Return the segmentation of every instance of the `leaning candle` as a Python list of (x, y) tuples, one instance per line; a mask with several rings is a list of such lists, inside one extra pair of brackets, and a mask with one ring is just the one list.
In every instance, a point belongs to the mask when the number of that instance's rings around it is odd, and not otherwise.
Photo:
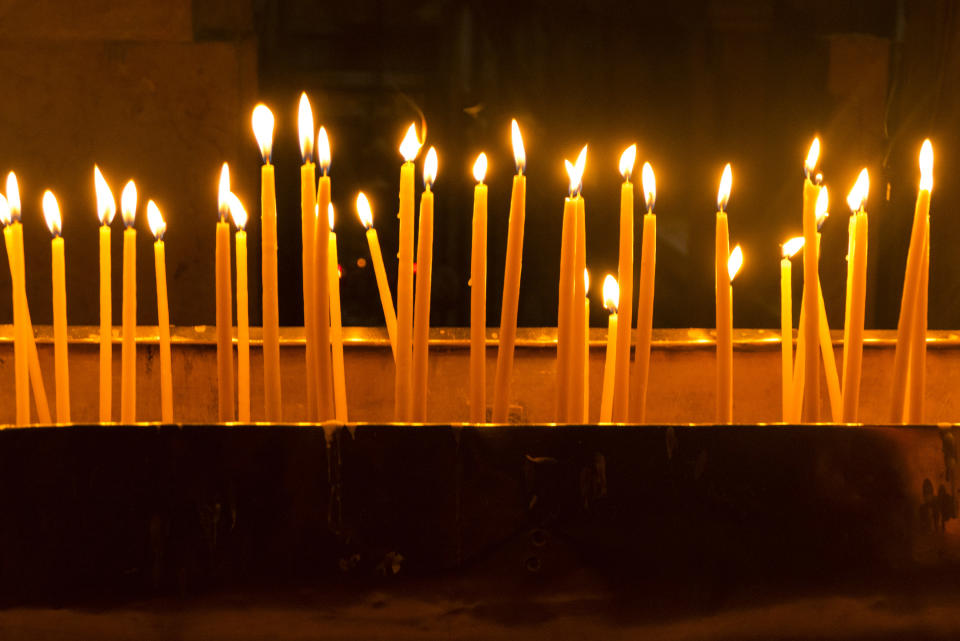
[(0, 195), (0, 221), (3, 225), (4, 236), (11, 278), (12, 303), (14, 318), (14, 352), (16, 424), (22, 426), (30, 423), (28, 373), (26, 340), (21, 299), (20, 271), (18, 262), (10, 207), (6, 198)]
[(340, 273), (338, 261), (337, 236), (334, 230), (334, 212), (333, 205), (328, 203), (327, 209), (329, 234), (328, 235), (328, 275), (330, 344), (331, 342), (333, 383), (335, 416), (337, 421), (344, 423), (348, 422), (348, 414), (345, 381), (345, 371), (340, 298)]
[(237, 196), (230, 192), (228, 208), (235, 226), (236, 276), (237, 336), (237, 346), (238, 364), (237, 368), (238, 410), (238, 420), (242, 423), (250, 423), (250, 354), (248, 284), (247, 238), (245, 230), (248, 218), (245, 209)]
[(413, 314), (414, 192), (415, 167), (413, 162), (418, 154), (421, 145), (417, 137), (415, 126), (411, 124), (400, 146), (400, 152), (404, 159), (400, 174), (399, 207), (398, 215), (399, 223), (398, 280), (397, 289), (397, 346), (395, 374), (395, 421), (402, 422), (410, 420), (412, 399), (411, 394), (411, 373)]
[(631, 178), (636, 156), (636, 147), (634, 143), (624, 151), (620, 158), (619, 169), (624, 181), (621, 187), (618, 278), (618, 299), (622, 298), (625, 304), (618, 310), (616, 371), (614, 375), (613, 408), (611, 419), (621, 423), (628, 419), (629, 403), (629, 362), (632, 321), (633, 277), (634, 261), (633, 257), (634, 237), (634, 191)]
[(630, 417), (632, 422), (641, 423), (645, 422), (646, 399), (649, 374), (650, 351), (652, 336), (652, 313), (653, 309), (656, 254), (656, 217), (653, 211), (656, 197), (655, 175), (650, 164), (646, 162), (642, 169), (642, 181), (647, 212), (643, 219), (642, 249), (638, 299), (637, 328), (637, 335), (634, 359), (634, 370), (630, 380), (631, 386)]
[(53, 320), (55, 378), (56, 386), (56, 414), (58, 423), (70, 423), (70, 394), (67, 335), (67, 318), (65, 284), (65, 272), (64, 241), (61, 234), (62, 226), (60, 211), (56, 198), (50, 190), (45, 190), (42, 199), (42, 208), (45, 220), (52, 235), (51, 244), (52, 265), (51, 269), (53, 298), (52, 302)]
[[(333, 377), (330, 347), (331, 343), (329, 319), (330, 315), (330, 302), (329, 247), (330, 227), (315, 213), (313, 252), (314, 270), (312, 281), (314, 310), (311, 316), (315, 346), (313, 352), (317, 390), (316, 401), (319, 420), (327, 420), (335, 417), (335, 406), (333, 394)], [(329, 209), (331, 197), (331, 183), (329, 172), (331, 161), (331, 151), (328, 137), (324, 127), (320, 127), (317, 136), (317, 155), (321, 171), (316, 198), (315, 212), (325, 212)]]
[[(586, 284), (576, 277), (574, 283), (573, 305), (571, 314), (572, 322), (572, 347), (569, 372), (570, 378), (570, 392), (568, 396), (568, 419), (573, 422), (582, 422), (584, 406), (583, 390), (586, 386), (585, 375), (586, 361), (583, 346), (587, 338), (587, 324), (579, 309), (586, 295)], [(576, 166), (581, 177), (581, 183), (576, 202), (576, 240), (574, 244), (573, 270), (576, 276), (586, 271), (585, 202), (582, 196), (582, 177), (586, 159), (587, 146), (585, 145), (578, 156)]]
[(161, 380), (161, 421), (166, 424), (173, 424), (173, 403), (171, 349), (170, 328), (165, 259), (165, 246), (164, 239), (166, 224), (159, 209), (153, 200), (149, 200), (146, 209), (148, 225), (155, 239), (154, 246), (155, 270)]
[(101, 423), (112, 421), (112, 288), (111, 265), (111, 224), (116, 212), (116, 202), (110, 189), (98, 167), (94, 167), (95, 188), (97, 200), (97, 211), (100, 222), (99, 240), (100, 298), (99, 405), (99, 419)]
[(306, 391), (307, 416), (309, 420), (316, 421), (319, 417), (317, 369), (317, 329), (314, 323), (315, 308), (315, 266), (314, 262), (315, 242), (315, 215), (316, 193), (315, 167), (313, 160), (314, 121), (309, 101), (304, 91), (300, 97), (298, 113), (299, 134), (302, 163), (300, 174), (302, 262), (303, 320), (304, 318)]
[[(809, 307), (805, 320), (806, 341), (805, 346), (806, 351), (805, 355), (806, 361), (804, 387), (805, 391), (803, 404), (805, 420), (809, 422), (819, 422), (820, 410), (820, 385), (819, 336), (817, 286), (819, 281), (818, 270), (818, 252), (806, 251), (803, 258), (804, 268), (804, 296)], [(816, 247), (817, 222), (816, 217), (816, 202), (821, 188), (811, 180), (811, 175), (817, 164), (820, 146), (819, 139), (815, 138), (808, 153), (805, 163), (805, 176), (803, 186), (803, 203), (802, 218), (805, 243), (808, 248)]]
[(793, 237), (782, 245), (781, 274), (781, 366), (782, 422), (789, 422), (793, 420), (793, 361), (792, 357), (793, 343), (792, 304), (792, 257), (803, 247), (804, 237)]
[(847, 312), (845, 316), (842, 388), (842, 422), (857, 422), (858, 415), (864, 332), (868, 232), (867, 225), (868, 220), (864, 205), (867, 198), (869, 187), (869, 176), (867, 170), (863, 169), (847, 199), (852, 212), (851, 221), (851, 232), (848, 254)]
[(608, 274), (605, 278), (603, 285), (603, 294), (604, 306), (609, 312), (606, 353), (603, 378), (599, 422), (604, 423), (611, 422), (615, 392), (615, 374), (620, 356), (617, 346), (620, 339), (618, 331), (618, 309), (620, 293), (616, 279)]
[(366, 236), (373, 266), (377, 285), (385, 320), (387, 331), (395, 363), (397, 355), (396, 339), (397, 327), (397, 319), (392, 296), (387, 279), (381, 249), (376, 231), (373, 225), (372, 211), (365, 193), (361, 192), (357, 195), (356, 204), (358, 215), (366, 231)]
[(473, 167), (473, 174), (477, 182), (474, 191), (471, 254), (471, 272), (469, 284), (471, 291), (470, 360), (470, 419), (472, 423), (485, 423), (486, 391), (486, 289), (487, 263), (487, 204), (488, 188), (483, 182), (487, 168), (487, 158), (484, 153), (480, 153)]
[(576, 238), (576, 218), (577, 204), (581, 181), (581, 175), (577, 166), (565, 160), (565, 165), (569, 178), (569, 191), (564, 203), (561, 238), (561, 251), (558, 300), (557, 349), (557, 391), (556, 422), (568, 422), (568, 399), (570, 388), (570, 375), (573, 328), (573, 299), (575, 286), (574, 261)]
[(137, 201), (137, 191), (134, 183), (131, 179), (125, 186), (121, 194), (121, 212), (124, 225), (122, 303), (121, 395), (121, 422), (129, 424), (136, 421), (136, 348), (135, 344), (136, 326), (136, 232), (134, 226)]
[(234, 421), (234, 380), (232, 334), (232, 311), (230, 233), (227, 217), (229, 213), (230, 180), (228, 164), (224, 163), (221, 169), (218, 200), (218, 221), (216, 225), (216, 252), (215, 259), (217, 361), (218, 399), (218, 419), (220, 423)]
[(518, 125), (515, 119), (511, 123), (511, 135), (517, 174), (514, 176), (508, 225), (506, 257), (502, 295), (501, 318), (494, 386), (492, 417), (493, 422), (505, 422), (507, 418), (514, 356), (522, 262), (526, 193), (526, 178), (524, 172), (526, 160), (524, 146)]
[(421, 196), (418, 230), (416, 283), (413, 336), (413, 350), (412, 373), (413, 398), (411, 412), (411, 420), (418, 422), (426, 422), (427, 397), (428, 361), (432, 268), (434, 196), (431, 188), (436, 176), (438, 165), (437, 155), (434, 147), (429, 147), (424, 164), (424, 191)]
[(589, 319), (590, 313), (589, 302), (589, 283), (590, 283), (588, 270), (584, 268), (584, 275), (583, 321), (585, 330), (582, 337), (583, 376), (583, 390), (582, 392), (583, 406), (581, 417), (583, 424), (590, 424), (589, 413), (590, 408), (589, 399), (590, 388), (589, 375)]
[(262, 279), (263, 286), (262, 297), (263, 355), (265, 420), (278, 423), (282, 418), (280, 368), (279, 357), (278, 277), (277, 272), (277, 221), (274, 166), (270, 163), (274, 123), (272, 112), (264, 105), (260, 104), (253, 109), (252, 124), (264, 164), (261, 169), (261, 203)]
[(905, 414), (908, 424), (924, 424), (925, 382), (926, 376), (926, 347), (930, 238), (929, 215), (925, 223), (925, 238), (916, 313), (911, 341), (908, 381), (909, 396), (907, 397)]
[(728, 424), (732, 422), (733, 399), (732, 395), (733, 375), (732, 350), (732, 293), (731, 282), (735, 271), (727, 270), (732, 258), (729, 247), (728, 221), (725, 209), (729, 198), (732, 180), (731, 166), (728, 162), (723, 171), (718, 192), (718, 210), (716, 216), (715, 250), (716, 302), (716, 361), (717, 365), (716, 380), (716, 423)]

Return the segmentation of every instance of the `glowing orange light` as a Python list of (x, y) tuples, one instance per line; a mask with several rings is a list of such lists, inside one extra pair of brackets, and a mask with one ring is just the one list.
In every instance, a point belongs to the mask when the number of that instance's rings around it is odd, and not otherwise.
[(62, 224), (58, 203), (54, 195), (50, 190), (46, 190), (43, 195), (42, 200), (42, 209), (45, 220), (49, 230), (55, 236), (60, 236)]
[(619, 170), (625, 181), (629, 181), (635, 164), (637, 149), (637, 144), (632, 144), (622, 152), (619, 163)]
[(126, 184), (121, 194), (121, 213), (125, 228), (134, 226), (137, 204), (137, 190), (134, 182), (131, 178)]
[(525, 149), (520, 130), (516, 119), (512, 119), (511, 124), (511, 136), (516, 168), (518, 173), (522, 174), (525, 168), (526, 162)]
[(734, 247), (734, 248), (730, 254), (727, 267), (730, 280), (733, 281), (733, 280), (739, 271), (743, 263), (743, 253), (739, 244)]
[(732, 184), (732, 170), (731, 166), (728, 162), (723, 170), (717, 197), (718, 208), (721, 212), (725, 210), (730, 196)]
[(473, 175), (478, 183), (483, 183), (487, 169), (487, 158), (485, 153), (481, 152), (474, 163), (473, 170)]
[(97, 208), (99, 220), (102, 225), (110, 225), (116, 214), (116, 202), (111, 190), (98, 167), (95, 165), (94, 172), (96, 199), (97, 197)]
[(863, 209), (868, 196), (869, 188), (869, 177), (867, 169), (863, 168), (859, 174), (854, 186), (848, 195), (847, 199), (847, 203), (852, 212), (856, 212)]
[(605, 278), (603, 284), (603, 302), (604, 306), (609, 312), (614, 313), (618, 312), (619, 298), (619, 287), (616, 280), (612, 275), (608, 274)]
[(274, 117), (270, 109), (265, 105), (261, 103), (254, 108), (252, 115), (252, 127), (261, 152), (262, 159), (266, 163), (270, 163), (275, 122)]
[(794, 237), (785, 242), (782, 247), (782, 255), (786, 258), (791, 258), (794, 256), (803, 248), (805, 240), (801, 235), (797, 237)]
[(400, 153), (406, 162), (411, 162), (416, 159), (421, 145), (416, 132), (415, 124), (411, 123), (400, 145)]
[(365, 194), (361, 191), (358, 195), (356, 201), (356, 208), (361, 222), (366, 229), (370, 229), (373, 224), (373, 217), (371, 207)]
[(148, 225), (152, 233), (156, 240), (163, 240), (166, 229), (166, 224), (160, 210), (153, 200), (148, 200), (146, 209)]
[(312, 110), (309, 101), (305, 92), (303, 92), (300, 97), (298, 113), (298, 125), (302, 163), (312, 162), (313, 154), (314, 124)]

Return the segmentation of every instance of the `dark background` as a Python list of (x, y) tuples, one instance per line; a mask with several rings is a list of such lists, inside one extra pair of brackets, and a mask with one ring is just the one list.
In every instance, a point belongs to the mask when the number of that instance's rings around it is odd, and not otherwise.
[[(395, 277), (396, 211), (400, 140), (409, 121), (426, 118), (428, 143), (439, 149), (432, 324), (465, 325), (469, 320), (469, 258), (473, 160), (482, 149), (490, 158), (489, 324), (498, 324), (511, 175), (510, 118), (518, 118), (527, 148), (528, 199), (519, 323), (528, 326), (555, 325), (562, 203), (567, 183), (562, 161), (590, 143), (583, 193), (587, 202), (587, 250), (594, 286), (616, 268), (620, 153), (629, 143), (638, 142), (636, 214), (640, 215), (639, 165), (649, 159), (657, 173), (659, 238), (654, 325), (661, 327), (713, 327), (713, 217), (718, 179), (724, 162), (733, 164), (734, 184), (729, 210), (732, 242), (742, 244), (746, 259), (733, 293), (736, 326), (778, 327), (779, 243), (800, 232), (801, 166), (813, 134), (822, 138), (821, 168), (831, 193), (832, 217), (824, 228), (821, 273), (832, 328), (842, 327), (848, 193), (861, 166), (871, 174), (867, 327), (895, 327), (918, 174), (917, 155), (923, 137), (932, 137), (936, 158), (932, 221), (930, 324), (934, 329), (960, 326), (956, 305), (960, 277), (952, 252), (959, 235), (956, 149), (960, 146), (960, 58), (957, 5), (946, 0), (801, 1), (533, 2), (226, 0), (126, 1), (11, 0), (0, 4), (0, 159), (20, 175), (27, 246), (28, 292), (35, 323), (50, 322), (49, 238), (39, 206), (43, 188), (51, 187), (60, 198), (67, 250), (70, 323), (97, 324), (97, 226), (91, 168), (98, 161), (117, 197), (129, 176), (140, 186), (139, 321), (156, 323), (151, 244), (142, 205), (153, 197), (166, 216), (171, 319), (176, 325), (213, 324), (214, 230), (218, 165), (231, 162), (235, 189), (250, 211), (251, 322), (259, 324), (259, 155), (248, 119), (258, 99), (272, 107), (277, 120), (275, 144), (280, 232), (281, 324), (302, 324), (296, 107), (300, 90), (308, 91), (316, 118), (331, 134), (345, 324), (383, 324), (364, 235), (352, 205), (359, 188), (370, 197), (391, 281)], [(114, 223), (114, 314), (120, 321), (120, 215)], [(10, 322), (10, 284), (5, 267), (0, 273), (0, 322)], [(593, 325), (605, 320), (596, 286)]]

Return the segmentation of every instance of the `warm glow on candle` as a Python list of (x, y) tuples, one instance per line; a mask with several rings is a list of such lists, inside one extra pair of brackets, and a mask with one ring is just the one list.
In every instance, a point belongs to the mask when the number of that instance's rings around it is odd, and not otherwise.
[(585, 166), (587, 146), (584, 146), (575, 164), (571, 164), (568, 160), (564, 161), (566, 170), (569, 178), (569, 193), (571, 198), (579, 192), (582, 186), (582, 176)]
[(335, 230), (334, 229), (334, 223), (335, 221), (334, 208), (331, 202), (330, 204), (329, 202), (327, 210), (328, 224), (331, 231)]
[(298, 115), (299, 134), (302, 163), (312, 162), (313, 152), (314, 124), (312, 110), (305, 91), (300, 96)]
[(116, 203), (113, 194), (98, 167), (95, 164), (94, 173), (98, 216), (101, 224), (110, 225), (116, 213)]
[(817, 198), (815, 211), (816, 213), (816, 218), (817, 230), (819, 231), (826, 219), (829, 215), (828, 211), (829, 201), (828, 190), (825, 186), (821, 188)]
[(435, 148), (431, 146), (428, 151), (424, 163), (424, 167), (423, 171), (424, 175), (424, 183), (427, 189), (431, 188), (436, 178), (438, 167), (438, 160)]
[(616, 313), (619, 305), (619, 287), (615, 278), (609, 273), (605, 278), (603, 284), (603, 302), (605, 309), (612, 313)]
[(54, 195), (50, 190), (46, 190), (43, 195), (42, 200), (42, 208), (44, 217), (49, 230), (53, 236), (60, 236), (61, 232), (61, 216), (58, 204)]
[(125, 186), (121, 194), (121, 213), (125, 228), (129, 228), (133, 226), (135, 219), (137, 200), (137, 190), (134, 182), (131, 178)]
[(727, 263), (728, 273), (731, 281), (733, 281), (741, 267), (743, 263), (743, 257), (740, 245), (738, 243), (731, 252)]
[(367, 198), (363, 192), (360, 192), (357, 197), (356, 202), (356, 208), (361, 222), (366, 229), (370, 229), (373, 224), (373, 218), (372, 211)]
[(782, 246), (782, 256), (785, 258), (791, 258), (797, 254), (803, 247), (805, 241), (804, 237), (800, 236), (798, 237), (794, 237), (785, 242)]
[(0, 225), (9, 225), (12, 221), (11, 214), (9, 204), (6, 198), (3, 194), (0, 194)]
[(728, 162), (724, 168), (722, 175), (718, 192), (717, 202), (719, 211), (725, 211), (730, 195), (732, 184), (732, 171), (731, 166)]
[(318, 163), (321, 169), (322, 174), (325, 175), (329, 172), (331, 161), (331, 151), (329, 139), (325, 127), (321, 126), (317, 134), (317, 155)]
[(847, 198), (847, 203), (853, 213), (863, 209), (869, 192), (869, 177), (867, 169), (863, 168), (859, 174), (856, 182), (854, 186), (851, 190)]
[(224, 162), (221, 169), (218, 194), (218, 214), (221, 222), (225, 222), (229, 213), (230, 178), (228, 163)]
[(153, 200), (149, 200), (146, 207), (148, 225), (152, 233), (156, 240), (163, 240), (166, 229), (166, 224), (159, 209)]
[(252, 115), (252, 125), (256, 139), (260, 148), (262, 158), (265, 163), (270, 163), (275, 122), (274, 117), (270, 109), (265, 104), (258, 104), (254, 109)]
[(518, 173), (522, 174), (525, 169), (526, 161), (525, 149), (517, 121), (512, 118), (511, 125), (511, 134), (512, 144), (516, 168)]
[(412, 162), (418, 155), (421, 144), (417, 136), (415, 124), (411, 123), (400, 146), (399, 150), (405, 161)]
[(584, 292), (588, 294), (590, 287), (590, 279), (588, 270), (584, 269), (583, 275), (584, 279)]
[(933, 152), (932, 145), (929, 139), (925, 139), (922, 145), (919, 158), (921, 177), (919, 187), (923, 190), (932, 191), (933, 177)]
[(820, 142), (818, 137), (815, 137), (809, 149), (805, 162), (805, 173), (809, 176), (816, 167), (819, 158), (820, 150)]
[(230, 192), (228, 196), (228, 209), (236, 227), (240, 230), (244, 230), (248, 220), (248, 216), (246, 211), (238, 197), (234, 193)]
[(12, 221), (20, 221), (21, 205), (18, 183), (15, 173), (12, 171), (8, 173), (6, 184), (6, 196), (9, 206), (10, 213)]
[(485, 153), (481, 152), (474, 163), (473, 170), (473, 175), (476, 181), (482, 184), (484, 180), (487, 169), (487, 158)]
[(620, 173), (623, 177), (625, 181), (629, 181), (635, 164), (637, 148), (636, 144), (633, 144), (624, 150), (620, 157), (619, 166)]
[(656, 184), (654, 172), (649, 162), (645, 162), (642, 168), (642, 184), (644, 193), (647, 212), (651, 213), (654, 207), (656, 198)]

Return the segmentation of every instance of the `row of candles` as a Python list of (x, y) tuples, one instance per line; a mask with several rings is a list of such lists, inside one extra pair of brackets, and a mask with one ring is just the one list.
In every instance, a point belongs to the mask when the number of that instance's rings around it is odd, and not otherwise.
[[(864, 168), (847, 200), (851, 209), (842, 368), (837, 370), (819, 280), (819, 228), (827, 214), (827, 190), (816, 170), (821, 144), (815, 139), (806, 158), (803, 187), (803, 236), (784, 242), (781, 265), (782, 421), (820, 421), (820, 374), (825, 373), (832, 421), (857, 422), (862, 361), (866, 280), (868, 174)], [(414, 258), (414, 162), (423, 146), (412, 123), (400, 146), (399, 241), (396, 309), (393, 301), (369, 203), (362, 191), (357, 197), (357, 211), (366, 233), (395, 365), (395, 421), (426, 422), (434, 195), (439, 160), (433, 146), (426, 153)], [(304, 93), (300, 100), (302, 266), (308, 418), (312, 421), (348, 420), (339, 293), (339, 272), (330, 179), (331, 149), (324, 126), (315, 131), (310, 103)], [(634, 299), (634, 196), (632, 178), (637, 149), (633, 144), (620, 157), (621, 189), (618, 280), (608, 274), (603, 282), (604, 306), (610, 311), (599, 421), (644, 423), (649, 370), (656, 256), (655, 175), (649, 163), (644, 163), (641, 176), (646, 212), (643, 216), (639, 282)], [(250, 421), (250, 379), (247, 268), (246, 209), (230, 189), (229, 168), (224, 162), (220, 178), (216, 232), (216, 309), (219, 421)], [(557, 334), (556, 421), (588, 422), (587, 334), (589, 313), (585, 233), (585, 203), (581, 187), (588, 152), (585, 145), (574, 163), (565, 160), (570, 189), (563, 208)], [(891, 422), (922, 422), (933, 148), (926, 140), (920, 152), (921, 176), (902, 297), (893, 378)], [(262, 103), (253, 110), (252, 125), (264, 161), (261, 170), (264, 392), (266, 421), (282, 421), (279, 351), (275, 174), (271, 159), (274, 116)], [(0, 209), (13, 287), (16, 406), (17, 424), (29, 423), (29, 391), (32, 386), (39, 421), (51, 422), (25, 292), (25, 273), (18, 183), (11, 171)], [(516, 169), (511, 196), (498, 349), (491, 418), (495, 423), (507, 420), (521, 276), (525, 205), (525, 152), (519, 126), (514, 119), (511, 130)], [(732, 188), (732, 169), (728, 163), (721, 174), (716, 217), (716, 422), (733, 421), (732, 282), (744, 259), (739, 244), (731, 252), (726, 208)], [(470, 422), (486, 422), (486, 309), (487, 215), (486, 154), (476, 160), (471, 255)], [(124, 226), (120, 421), (136, 422), (136, 259), (135, 255), (137, 192), (132, 180), (123, 189), (120, 201)], [(98, 167), (94, 179), (100, 223), (100, 421), (112, 421), (111, 223), (116, 213), (116, 200)], [(53, 316), (57, 422), (70, 422), (64, 251), (58, 202), (48, 189), (42, 198), (43, 215), (52, 234)], [(164, 241), (166, 226), (159, 208), (151, 199), (145, 209), (154, 242), (160, 352), (162, 421), (174, 420)], [(791, 258), (803, 248), (803, 292), (796, 355), (793, 350)], [(236, 289), (231, 279), (230, 219), (235, 227)], [(234, 328), (237, 342), (236, 382), (234, 378)], [(237, 299), (236, 328), (232, 314), (234, 291)]]

